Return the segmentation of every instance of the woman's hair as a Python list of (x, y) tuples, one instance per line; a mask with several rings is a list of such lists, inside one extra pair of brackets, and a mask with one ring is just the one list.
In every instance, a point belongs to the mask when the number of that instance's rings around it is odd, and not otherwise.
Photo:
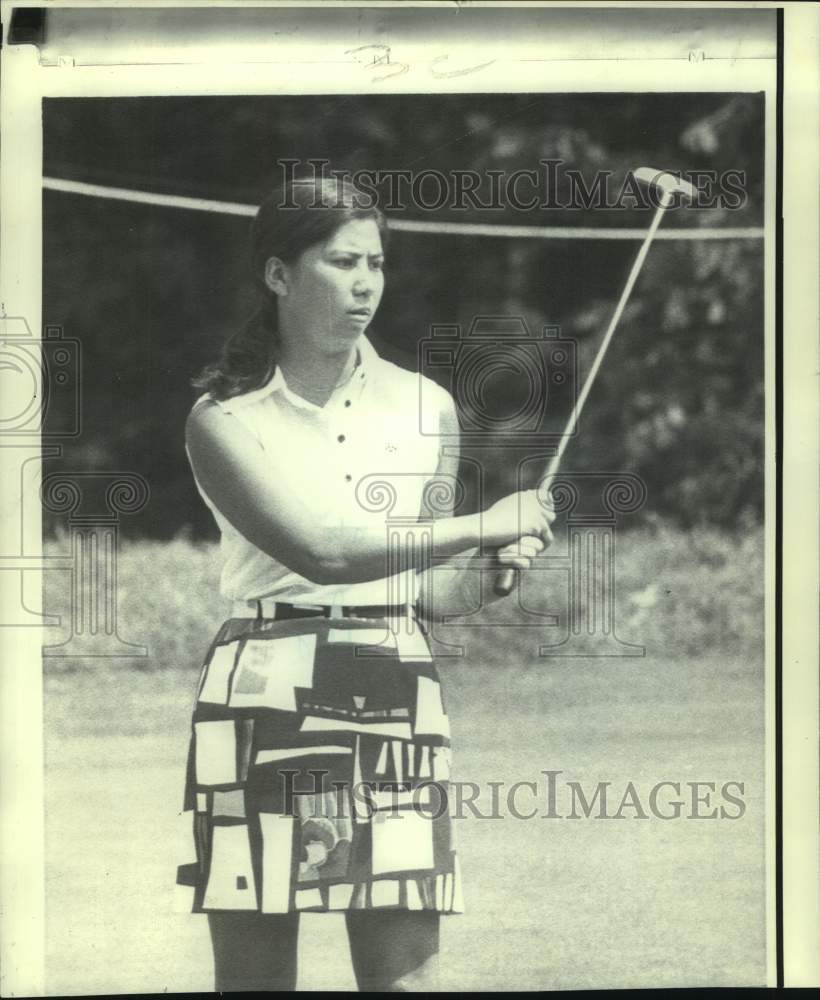
[(265, 284), (266, 261), (275, 256), (287, 263), (294, 263), (304, 251), (331, 238), (340, 227), (353, 220), (372, 219), (377, 223), (384, 242), (386, 235), (386, 220), (373, 201), (356, 188), (349, 178), (330, 175), (291, 180), (275, 189), (261, 205), (252, 223), (250, 235), (251, 269), (262, 296), (260, 307), (247, 323), (224, 343), (218, 362), (205, 367), (191, 383), (194, 387), (222, 400), (259, 388), (267, 383), (274, 373), (278, 343), (278, 314), (277, 297)]

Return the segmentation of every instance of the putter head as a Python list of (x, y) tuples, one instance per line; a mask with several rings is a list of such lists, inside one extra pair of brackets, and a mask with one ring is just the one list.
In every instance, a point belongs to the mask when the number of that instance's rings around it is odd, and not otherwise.
[(667, 172), (648, 167), (643, 167), (634, 171), (635, 178), (642, 183), (660, 190), (664, 196), (664, 202), (670, 204), (675, 194), (688, 201), (692, 201), (696, 197), (697, 191), (692, 184), (676, 177), (672, 174)]

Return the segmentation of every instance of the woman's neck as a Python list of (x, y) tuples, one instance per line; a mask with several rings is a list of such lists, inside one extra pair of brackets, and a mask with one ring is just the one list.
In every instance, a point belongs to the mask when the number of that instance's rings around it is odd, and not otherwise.
[(302, 350), (298, 352), (290, 351), (283, 345), (277, 362), (281, 369), (289, 388), (297, 394), (317, 406), (323, 406), (338, 386), (348, 381), (359, 363), (359, 352), (356, 344), (343, 354), (312, 353)]

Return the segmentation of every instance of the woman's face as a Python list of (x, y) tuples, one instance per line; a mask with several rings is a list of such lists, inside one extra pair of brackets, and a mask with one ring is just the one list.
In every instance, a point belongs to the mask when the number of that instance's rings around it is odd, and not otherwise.
[(384, 287), (383, 250), (378, 226), (373, 219), (361, 219), (345, 223), (324, 243), (308, 248), (293, 265), (285, 266), (283, 274), (285, 295), (279, 294), (280, 323), (286, 330), (288, 322), (301, 338), (310, 339), (315, 347), (324, 352), (333, 353), (350, 348), (370, 323), (380, 303)]

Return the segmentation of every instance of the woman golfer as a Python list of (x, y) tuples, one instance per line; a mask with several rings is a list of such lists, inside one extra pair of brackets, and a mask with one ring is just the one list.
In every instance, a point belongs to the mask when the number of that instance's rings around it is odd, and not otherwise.
[[(431, 482), (454, 482), (458, 458), (440, 448), (441, 436), (420, 432), (419, 399), (435, 399), (436, 413), (427, 413), (450, 444), (459, 427), (450, 394), (418, 376), (381, 359), (365, 335), (383, 295), (385, 220), (347, 180), (293, 181), (262, 204), (252, 228), (252, 266), (263, 292), (263, 306), (251, 322), (225, 344), (221, 359), (194, 383), (204, 391), (187, 418), (186, 448), (199, 490), (221, 530), (221, 593), (233, 603), (230, 616), (218, 630), (205, 660), (195, 705), (184, 808), (193, 834), (192, 856), (179, 869), (179, 882), (194, 886), (193, 911), (208, 913), (218, 991), (294, 989), (300, 912), (345, 912), (354, 972), (361, 990), (435, 989), (440, 914), (462, 911), (460, 875), (445, 803), (450, 764), (449, 723), (422, 621), (471, 606), (464, 596), (480, 574), (469, 562), (480, 543), (498, 546), (500, 564), (524, 569), (549, 540), (552, 515), (531, 491), (509, 495), (481, 514), (453, 517), (451, 509), (430, 511)], [(434, 568), (420, 535), (433, 515)], [(435, 608), (419, 599), (431, 577), (435, 573)], [(401, 530), (388, 536), (387, 517), (401, 517)], [(438, 572), (456, 555), (461, 571)]]

